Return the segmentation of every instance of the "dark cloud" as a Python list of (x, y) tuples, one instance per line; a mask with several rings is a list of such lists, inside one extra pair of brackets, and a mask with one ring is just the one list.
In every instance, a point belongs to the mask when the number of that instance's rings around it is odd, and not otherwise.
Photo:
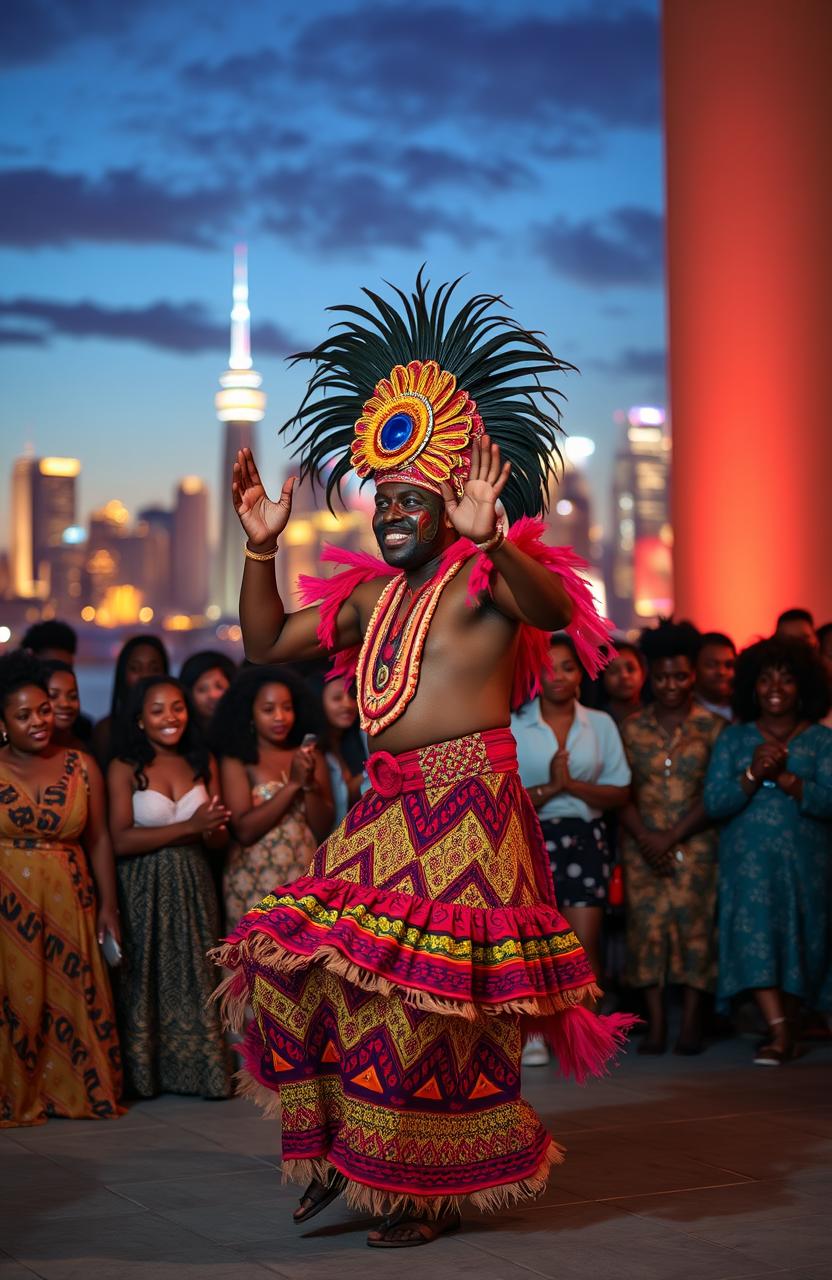
[(347, 105), (359, 111), (375, 111), (380, 121), (404, 115), (433, 120), (462, 114), (515, 127), (570, 117), (586, 117), (611, 127), (656, 127), (659, 115), (659, 63), (658, 24), (654, 15), (636, 10), (544, 15), (516, 14), (506, 18), (451, 4), (382, 6), (370, 0), (351, 9), (332, 12), (313, 19), (300, 34), (290, 61), (291, 72), (305, 84), (314, 80), (334, 89)]
[(46, 341), (46, 337), (43, 333), (24, 328), (4, 327), (0, 326), (0, 346), (43, 346)]
[[(229, 347), (229, 324), (214, 322), (199, 303), (174, 304), (159, 302), (136, 308), (109, 307), (86, 301), (71, 303), (22, 297), (0, 302), (0, 318), (8, 317), (17, 323), (16, 327), (0, 327), (0, 343), (42, 343), (55, 336), (68, 336), (76, 338), (100, 338), (118, 341), (133, 341), (152, 347), (187, 355), (218, 351)], [(302, 346), (277, 325), (266, 323), (253, 326), (252, 346), (255, 353), (283, 357)], [(32, 328), (20, 327), (20, 321)]]
[[(487, 159), (478, 154), (432, 145), (411, 144), (402, 146), (394, 142), (386, 142), (377, 135), (371, 135), (344, 145), (331, 152), (323, 163), (323, 167), (332, 172), (370, 171), (383, 176), (388, 185), (396, 184), (403, 193), (415, 198), (422, 192), (435, 188), (444, 188), (458, 195), (469, 188), (496, 193), (529, 185), (534, 178), (533, 170), (525, 163), (507, 154), (493, 154)], [(317, 166), (322, 166), (322, 154), (319, 147), (315, 156)]]
[[(233, 121), (228, 127), (187, 131), (179, 130), (175, 136), (176, 143), (198, 157), (219, 162), (226, 168), (230, 159), (238, 161), (241, 169), (250, 171), (253, 158), (265, 154), (273, 158), (287, 152), (295, 153), (305, 148), (310, 141), (309, 135), (300, 129), (281, 127), (262, 121), (255, 124), (242, 126)], [(158, 117), (145, 116), (134, 118), (130, 125), (136, 132), (158, 132)]]
[(436, 147), (410, 145), (391, 155), (388, 151), (388, 163), (405, 182), (424, 189), (434, 186), (462, 187), (469, 185), (494, 191), (507, 190), (529, 182), (532, 175), (527, 166), (508, 156), (496, 157), (491, 160), (481, 160)]
[(667, 361), (667, 354), (665, 350), (660, 348), (651, 349), (625, 348), (613, 362), (614, 371), (623, 375), (650, 378), (662, 378), (666, 377)]
[(579, 283), (595, 288), (615, 286), (651, 286), (661, 282), (663, 274), (663, 216), (651, 210), (632, 206), (623, 206), (596, 220), (589, 219), (572, 223), (561, 216), (536, 230), (537, 249), (558, 273)]
[(228, 189), (205, 188), (176, 193), (165, 185), (148, 180), (134, 169), (113, 170), (96, 180), (81, 174), (67, 174), (41, 167), (10, 169), (0, 172), (0, 243), (25, 248), (89, 241), (141, 244), (166, 243), (203, 247), (214, 242), (210, 232), (225, 225), (239, 198)]
[(327, 250), (370, 249), (379, 246), (421, 250), (430, 234), (444, 234), (462, 245), (473, 245), (491, 233), (468, 213), (461, 214), (415, 199), (411, 187), (388, 184), (377, 171), (356, 169), (347, 173), (339, 173), (321, 164), (278, 169), (261, 183), (260, 192), (266, 212), (264, 223), (266, 229)]
[(284, 71), (285, 59), (273, 49), (266, 48), (251, 54), (233, 54), (217, 62), (200, 60), (187, 64), (182, 70), (182, 79), (187, 86), (199, 90), (220, 90), (248, 94), (260, 87), (263, 83), (267, 84)]
[(154, 0), (130, 0), (130, 4), (121, 4), (114, 0), (4, 0), (0, 6), (0, 66), (19, 66), (46, 60), (66, 46), (90, 36), (118, 36), (131, 27), (138, 13), (152, 4)]
[(592, 129), (575, 130), (570, 133), (565, 133), (559, 138), (553, 138), (537, 145), (536, 150), (540, 157), (549, 160), (584, 160), (598, 157), (601, 150), (601, 140), (597, 131)]
[(629, 378), (651, 383), (654, 387), (663, 385), (667, 375), (667, 351), (663, 348), (647, 348), (625, 347), (610, 359), (596, 359), (592, 361), (594, 367), (605, 374), (618, 378)]

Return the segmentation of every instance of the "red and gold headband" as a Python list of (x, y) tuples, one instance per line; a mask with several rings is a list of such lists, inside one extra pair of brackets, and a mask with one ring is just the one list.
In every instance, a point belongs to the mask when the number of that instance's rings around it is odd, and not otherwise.
[(355, 435), (351, 448), (351, 464), (360, 478), (373, 477), (377, 483), (402, 481), (440, 494), (442, 482), (449, 483), (459, 497), (470, 470), (472, 440), (483, 434), (484, 427), (475, 402), (465, 390), (458, 390), (455, 375), (441, 369), (435, 360), (395, 366), (388, 377), (378, 381), (373, 395), (364, 403), (361, 415), (355, 425)]

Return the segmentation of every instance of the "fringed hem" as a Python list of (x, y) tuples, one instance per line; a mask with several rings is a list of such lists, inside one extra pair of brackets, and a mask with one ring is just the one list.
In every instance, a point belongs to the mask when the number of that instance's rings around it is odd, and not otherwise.
[[(377, 1218), (399, 1210), (436, 1218), (455, 1210), (460, 1211), (466, 1203), (484, 1214), (495, 1213), (506, 1207), (536, 1199), (545, 1190), (552, 1167), (563, 1162), (566, 1151), (558, 1144), (551, 1140), (536, 1171), (524, 1179), (471, 1192), (434, 1197), (388, 1190), (371, 1186), (349, 1179), (343, 1193), (347, 1206)], [(285, 1160), (282, 1166), (282, 1183), (294, 1182), (306, 1187), (314, 1178), (324, 1182), (335, 1167), (349, 1178), (348, 1174), (323, 1156), (313, 1159)]]
[(233, 1077), (236, 1097), (242, 1097), (251, 1101), (261, 1110), (264, 1119), (280, 1118), (282, 1106), (279, 1094), (260, 1082), (247, 1067), (242, 1067)]
[(536, 1018), (552, 1017), (589, 1004), (603, 993), (594, 982), (542, 998), (528, 997), (512, 1000), (480, 1003), (437, 996), (424, 990), (395, 983), (350, 961), (332, 944), (321, 944), (312, 956), (291, 952), (269, 934), (250, 934), (245, 940), (225, 943), (209, 952), (209, 956), (217, 965), (235, 970), (216, 989), (213, 999), (219, 1001), (223, 1023), (232, 1031), (242, 1031), (249, 990), (243, 967), (246, 958), (258, 965), (271, 966), (287, 974), (308, 968), (317, 963), (356, 987), (385, 996), (395, 993), (406, 1003), (424, 1012), (459, 1017), (472, 1021), (479, 1017), (515, 1015)]

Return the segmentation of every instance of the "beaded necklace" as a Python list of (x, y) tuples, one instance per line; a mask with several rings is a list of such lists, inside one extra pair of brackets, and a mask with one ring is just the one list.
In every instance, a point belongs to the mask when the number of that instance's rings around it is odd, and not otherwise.
[(408, 588), (405, 574), (398, 575), (385, 586), (372, 613), (359, 656), (356, 674), (361, 728), (370, 736), (375, 736), (401, 716), (416, 693), (420, 674), (422, 653), (428, 630), (443, 591), (464, 564), (464, 558), (459, 558), (415, 592), (400, 619), (401, 606)]

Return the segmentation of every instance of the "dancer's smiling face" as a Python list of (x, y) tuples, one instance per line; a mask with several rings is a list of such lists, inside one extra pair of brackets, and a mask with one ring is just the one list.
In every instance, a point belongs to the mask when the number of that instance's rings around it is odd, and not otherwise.
[(385, 562), (398, 569), (409, 570), (418, 569), (437, 557), (457, 536), (446, 520), (444, 498), (424, 488), (401, 483), (386, 482), (378, 485), (376, 492), (373, 531)]

